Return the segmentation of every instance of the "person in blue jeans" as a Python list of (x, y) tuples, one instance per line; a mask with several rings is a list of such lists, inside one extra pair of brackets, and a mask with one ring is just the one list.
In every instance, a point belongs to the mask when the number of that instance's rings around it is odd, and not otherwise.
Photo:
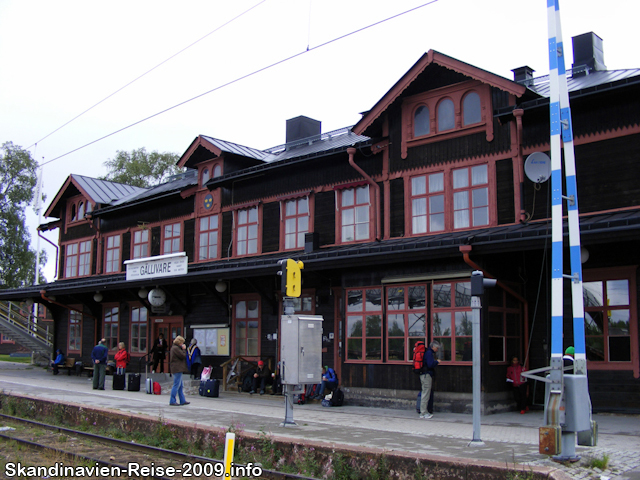
[(93, 389), (97, 389), (104, 390), (105, 378), (108, 356), (108, 349), (106, 346), (106, 339), (102, 338), (99, 342), (93, 349), (91, 356), (94, 365), (93, 380)]
[(53, 375), (58, 375), (59, 371), (59, 366), (63, 365), (65, 362), (65, 357), (61, 349), (57, 349), (56, 352), (56, 357), (51, 363), (52, 368), (53, 372)]
[(322, 380), (318, 394), (312, 398), (318, 399), (322, 399), (324, 395), (325, 388), (328, 388), (332, 391), (336, 389), (338, 385), (338, 380), (334, 370), (328, 366), (324, 366), (322, 370)]
[[(183, 373), (187, 372), (186, 359), (187, 358), (185, 340), (182, 336), (178, 336), (173, 340), (173, 345), (170, 350), (170, 355), (169, 372), (173, 375), (174, 381), (171, 391), (170, 400), (169, 404), (173, 406), (179, 406), (187, 405), (191, 402), (186, 401), (183, 391), (182, 377)], [(179, 403), (176, 402), (176, 396), (178, 397)]]

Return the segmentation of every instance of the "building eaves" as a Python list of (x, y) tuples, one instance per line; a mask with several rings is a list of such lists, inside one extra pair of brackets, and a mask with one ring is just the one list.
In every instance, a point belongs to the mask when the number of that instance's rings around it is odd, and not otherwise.
[(222, 152), (224, 153), (228, 153), (250, 158), (257, 160), (265, 161), (269, 155), (268, 153), (257, 149), (245, 146), (219, 139), (204, 135), (200, 136), (208, 141)]

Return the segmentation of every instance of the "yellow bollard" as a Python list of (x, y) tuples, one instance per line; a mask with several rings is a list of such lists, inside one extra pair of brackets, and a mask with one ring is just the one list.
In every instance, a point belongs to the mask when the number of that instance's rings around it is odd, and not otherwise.
[(225, 478), (231, 478), (231, 469), (233, 461), (234, 454), (235, 440), (235, 433), (227, 432), (225, 442), (224, 462), (225, 470)]

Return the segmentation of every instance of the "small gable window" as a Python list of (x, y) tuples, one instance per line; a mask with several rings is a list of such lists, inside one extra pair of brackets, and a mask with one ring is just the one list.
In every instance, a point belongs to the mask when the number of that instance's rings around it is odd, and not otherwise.
[(68, 200), (67, 207), (67, 218), (69, 223), (73, 223), (83, 221), (85, 221), (85, 214), (92, 212), (92, 206), (90, 202), (81, 196), (77, 196)]
[(204, 168), (202, 173), (202, 177), (201, 186), (204, 186), (209, 179), (210, 178), (209, 173), (209, 168)]
[(430, 115), (428, 107), (421, 105), (416, 109), (414, 117), (414, 136), (416, 137), (429, 134), (430, 132)]
[(465, 96), (463, 102), (463, 114), (464, 118), (463, 122), (465, 126), (475, 124), (481, 122), (481, 106), (480, 99), (479, 95), (475, 92), (471, 92)]
[(447, 98), (447, 99), (442, 100), (438, 106), (437, 114), (438, 118), (438, 131), (441, 132), (454, 129), (455, 123), (455, 115), (454, 104), (452, 100)]
[(213, 178), (216, 178), (222, 175), (222, 169), (220, 165), (218, 164), (216, 164), (213, 169)]

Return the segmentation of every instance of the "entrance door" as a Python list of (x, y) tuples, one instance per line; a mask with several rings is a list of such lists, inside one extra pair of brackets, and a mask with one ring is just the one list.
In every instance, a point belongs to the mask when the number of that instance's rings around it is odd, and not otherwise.
[(151, 320), (153, 327), (153, 341), (158, 338), (159, 334), (162, 333), (167, 342), (168, 346), (167, 355), (165, 356), (163, 372), (167, 373), (169, 372), (168, 367), (170, 360), (169, 352), (175, 338), (179, 335), (184, 337), (183, 330), (183, 316), (171, 316), (153, 317), (152, 315)]

